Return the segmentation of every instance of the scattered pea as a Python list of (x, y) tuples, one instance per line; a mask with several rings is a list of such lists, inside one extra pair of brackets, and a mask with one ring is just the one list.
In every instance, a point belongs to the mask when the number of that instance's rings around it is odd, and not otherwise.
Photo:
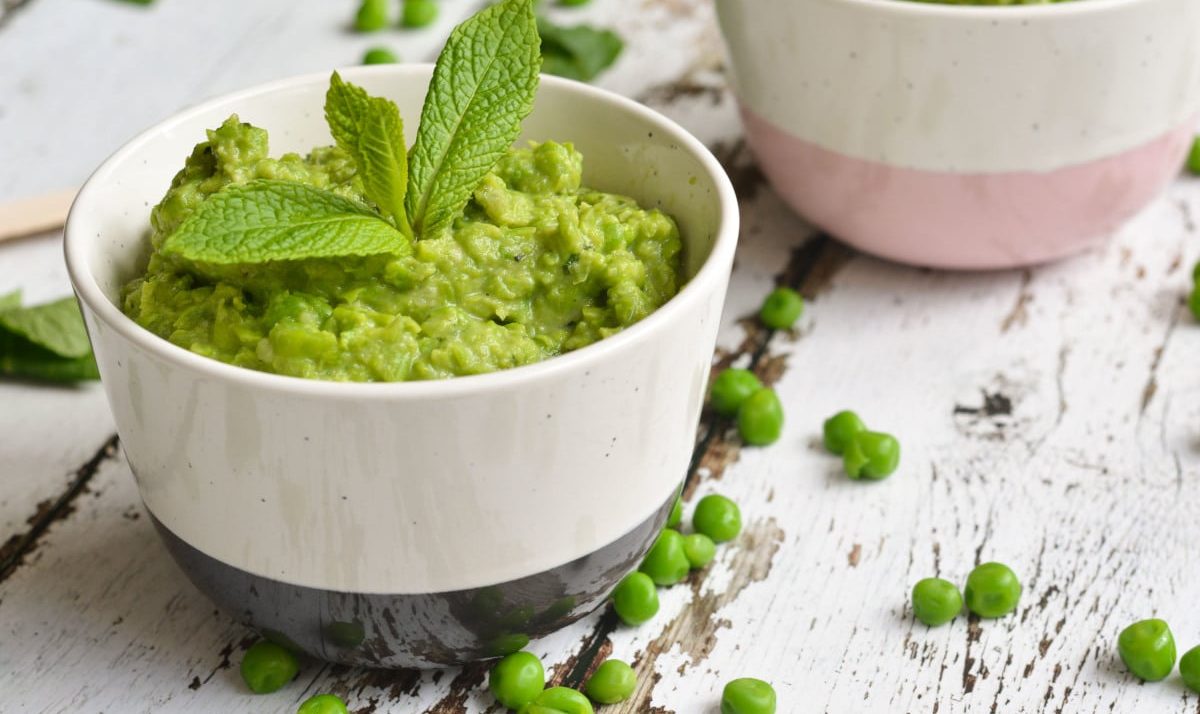
[(704, 567), (714, 559), (716, 550), (714, 541), (708, 536), (702, 533), (695, 533), (684, 536), (683, 549), (692, 569), (698, 569)]
[(803, 313), (804, 307), (804, 301), (801, 295), (794, 290), (784, 287), (780, 287), (771, 292), (765, 299), (760, 309), (759, 317), (762, 323), (769, 328), (779, 330), (790, 329)]
[(1179, 661), (1179, 668), (1180, 674), (1186, 686), (1196, 693), (1200, 693), (1200, 646), (1197, 646), (1185, 653)]
[(676, 528), (681, 524), (683, 516), (683, 508), (681, 498), (677, 497), (675, 501), (667, 521), (666, 524), (666, 528)]
[(714, 411), (723, 416), (731, 417), (737, 414), (741, 406), (749, 397), (763, 388), (762, 383), (752, 371), (740, 368), (728, 368), (721, 371), (714, 380), (710, 392), (710, 403)]
[(825, 420), (823, 427), (823, 438), (826, 449), (833, 454), (842, 455), (854, 437), (861, 432), (866, 431), (866, 426), (858, 415), (854, 411), (843, 410)]
[(363, 0), (356, 15), (354, 25), (356, 30), (363, 32), (371, 32), (379, 30), (385, 27), (389, 24), (388, 10), (389, 0)]
[(535, 699), (533, 704), (559, 714), (595, 714), (591, 703), (583, 693), (567, 687), (558, 686), (542, 691)]
[(964, 592), (966, 606), (972, 612), (984, 618), (998, 618), (1008, 614), (1016, 609), (1022, 591), (1022, 587), (1016, 575), (1008, 566), (994, 562), (978, 565), (968, 576)]
[(743, 401), (737, 412), (737, 424), (743, 441), (750, 445), (763, 446), (774, 443), (781, 435), (784, 418), (781, 404), (775, 392), (770, 389), (763, 388), (754, 393)]
[(774, 714), (776, 710), (776, 694), (772, 686), (764, 681), (752, 678), (740, 678), (729, 682), (724, 686), (721, 702), (721, 714)]
[(368, 50), (364, 55), (362, 64), (367, 65), (390, 64), (400, 62), (399, 57), (389, 49), (382, 47), (376, 47)]
[(438, 6), (436, 0), (404, 0), (402, 12), (402, 23), (405, 27), (414, 28), (424, 27), (433, 23), (438, 15)]
[(659, 601), (654, 581), (643, 572), (634, 572), (624, 578), (615, 589), (612, 595), (614, 609), (620, 619), (627, 625), (634, 626), (639, 625), (653, 618), (659, 608)]
[(662, 531), (639, 567), (640, 571), (650, 576), (656, 585), (663, 586), (673, 585), (686, 578), (690, 568), (690, 563), (684, 551), (684, 538), (678, 531), (669, 528)]
[(1187, 162), (1187, 167), (1190, 172), (1195, 175), (1200, 176), (1200, 136), (1194, 140)]
[(511, 654), (520, 651), (529, 644), (529, 637), (523, 633), (514, 633), (506, 632), (498, 635), (489, 640), (485, 647), (487, 654), (491, 656), (501, 656)]
[(559, 0), (559, 4), (563, 6), (580, 6), (588, 4), (591, 0)]
[(338, 697), (331, 694), (319, 694), (309, 698), (302, 703), (297, 711), (297, 714), (348, 714), (348, 709), (344, 701)]
[(584, 691), (591, 700), (599, 704), (612, 704), (626, 700), (632, 695), (636, 687), (636, 674), (630, 665), (620, 660), (610, 658), (599, 665), (599, 666), (585, 684)]
[(256, 643), (247, 650), (241, 662), (240, 670), (243, 679), (253, 693), (266, 694), (279, 690), (293, 679), (299, 671), (299, 663), (295, 655), (287, 649), (273, 642), (263, 640)]
[(522, 651), (507, 655), (494, 666), (489, 675), (489, 689), (497, 701), (507, 708), (517, 710), (534, 701), (543, 690), (545, 683), (545, 674), (543, 665), (535, 655), (526, 651)]
[(1166, 622), (1160, 619), (1149, 619), (1134, 623), (1123, 630), (1118, 637), (1118, 651), (1122, 660), (1135, 676), (1145, 681), (1159, 681), (1170, 675), (1176, 660), (1176, 646), (1171, 632)]
[(1200, 320), (1200, 283), (1197, 283), (1190, 294), (1188, 302), (1189, 309), (1195, 320)]
[(931, 627), (939, 626), (953, 620), (963, 609), (963, 598), (957, 586), (946, 580), (938, 578), (926, 578), (917, 582), (912, 591), (912, 606), (915, 617), (923, 623)]
[(706, 535), (713, 541), (717, 543), (725, 542), (733, 539), (740, 533), (742, 524), (740, 510), (736, 503), (725, 497), (715, 494), (711, 494), (701, 499), (698, 503), (693, 514), (693, 527), (696, 532)]
[(860, 431), (852, 437), (843, 454), (843, 464), (845, 472), (852, 479), (865, 478), (873, 480), (880, 480), (892, 475), (898, 466), (900, 458), (900, 444), (894, 437), (886, 433), (867, 431)]

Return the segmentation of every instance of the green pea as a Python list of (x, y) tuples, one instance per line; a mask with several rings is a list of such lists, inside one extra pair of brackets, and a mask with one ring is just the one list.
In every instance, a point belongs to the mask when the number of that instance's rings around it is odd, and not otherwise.
[(558, 686), (543, 691), (535, 699), (533, 704), (554, 712), (564, 714), (595, 714), (591, 703), (583, 693), (567, 687)]
[(659, 609), (659, 602), (655, 582), (643, 572), (634, 572), (624, 578), (617, 586), (612, 595), (613, 606), (619, 618), (627, 625), (636, 626), (652, 619)]
[(740, 407), (750, 396), (763, 388), (761, 381), (752, 371), (740, 368), (728, 368), (721, 371), (713, 381), (710, 391), (710, 405), (715, 412), (723, 416), (731, 417), (736, 415)]
[(681, 524), (683, 515), (683, 508), (681, 498), (677, 498), (675, 501), (667, 521), (666, 526), (668, 528), (675, 528)]
[(826, 449), (833, 454), (842, 455), (856, 435), (866, 430), (866, 426), (858, 415), (854, 411), (844, 410), (826, 419), (823, 425), (823, 438)]
[(776, 710), (776, 694), (772, 686), (764, 681), (752, 678), (741, 678), (728, 682), (724, 688), (721, 701), (721, 714), (774, 714)]
[(354, 25), (356, 30), (363, 32), (371, 32), (379, 30), (389, 25), (388, 8), (389, 4), (388, 0), (363, 0), (356, 15)]
[(1134, 623), (1123, 630), (1118, 637), (1118, 651), (1121, 658), (1132, 673), (1141, 680), (1154, 682), (1162, 680), (1170, 674), (1176, 661), (1176, 646), (1171, 632), (1166, 622), (1160, 619), (1149, 619)]
[(510, 633), (506, 632), (495, 636), (486, 643), (485, 650), (489, 656), (501, 656), (511, 654), (520, 651), (529, 644), (529, 637), (522, 633)]
[(804, 301), (801, 295), (790, 288), (780, 287), (771, 292), (765, 299), (760, 309), (759, 317), (762, 323), (769, 328), (779, 330), (790, 329), (803, 313), (804, 307)]
[(1015, 573), (1007, 566), (1000, 563), (990, 562), (979, 565), (973, 569), (967, 578), (964, 595), (967, 608), (972, 612), (984, 618), (998, 618), (1008, 614), (1016, 609), (1022, 592), (1022, 587)]
[(693, 513), (693, 529), (698, 533), (704, 534), (717, 543), (729, 541), (735, 538), (740, 533), (742, 525), (740, 510), (736, 503), (725, 497), (716, 494), (712, 494), (700, 499)]
[(299, 663), (295, 655), (287, 649), (273, 642), (263, 640), (256, 643), (247, 650), (242, 659), (240, 669), (243, 680), (254, 693), (265, 694), (279, 690), (293, 679), (299, 671)]
[(389, 49), (381, 47), (376, 47), (368, 50), (364, 55), (362, 64), (367, 65), (390, 64), (400, 62), (399, 57)]
[(327, 638), (338, 647), (347, 648), (353, 648), (359, 646), (365, 640), (365, 633), (363, 625), (357, 621), (348, 622), (334, 621), (326, 625), (325, 633)]
[(912, 606), (915, 617), (923, 623), (931, 627), (939, 626), (953, 620), (963, 609), (963, 598), (957, 586), (946, 580), (938, 578), (926, 578), (917, 582), (912, 591)]
[(438, 6), (436, 0), (403, 0), (402, 23), (405, 27), (414, 28), (424, 27), (433, 23), (438, 15)]
[(860, 431), (852, 437), (843, 454), (843, 465), (845, 473), (852, 479), (864, 478), (872, 480), (881, 480), (891, 475), (898, 466), (900, 458), (900, 444), (892, 435), (880, 432)]
[(1189, 297), (1188, 304), (1189, 309), (1194, 319), (1200, 321), (1200, 282), (1193, 289)]
[(507, 655), (494, 666), (489, 675), (489, 688), (498, 703), (510, 709), (518, 710), (530, 703), (541, 693), (545, 685), (545, 674), (543, 665), (535, 655), (526, 651), (522, 651)]
[(1194, 140), (1187, 162), (1187, 167), (1190, 172), (1195, 175), (1200, 176), (1200, 136)]
[(559, 4), (563, 6), (568, 6), (573, 7), (580, 6), (588, 4), (591, 0), (559, 0)]
[(781, 436), (784, 417), (782, 406), (775, 392), (771, 389), (763, 388), (751, 395), (743, 401), (737, 412), (737, 425), (743, 441), (750, 445), (763, 446), (774, 443)]
[(702, 533), (693, 533), (684, 537), (683, 546), (684, 552), (692, 569), (698, 569), (704, 567), (714, 559), (716, 551), (715, 543), (710, 537)]
[(335, 695), (329, 694), (319, 694), (309, 698), (302, 703), (297, 711), (297, 714), (348, 714), (348, 709), (344, 701)]
[(1195, 692), (1200, 693), (1200, 646), (1197, 646), (1185, 653), (1179, 661), (1179, 669), (1181, 677), (1188, 688)]
[(1193, 267), (1192, 275), (1193, 283), (1200, 284), (1200, 261), (1198, 261)]
[(639, 567), (640, 571), (650, 576), (656, 585), (663, 586), (673, 585), (686, 578), (690, 569), (690, 563), (684, 552), (683, 537), (677, 530), (667, 528), (662, 531)]
[(587, 681), (584, 688), (585, 692), (590, 699), (599, 704), (611, 704), (620, 702), (629, 698), (636, 688), (637, 681), (636, 674), (630, 665), (623, 661), (615, 659), (608, 659), (601, 664)]

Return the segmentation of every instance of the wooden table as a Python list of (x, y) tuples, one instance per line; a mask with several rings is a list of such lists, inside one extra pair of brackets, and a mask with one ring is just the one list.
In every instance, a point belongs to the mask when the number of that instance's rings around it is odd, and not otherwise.
[[(724, 681), (754, 675), (775, 683), (783, 712), (1200, 712), (1200, 698), (1173, 679), (1143, 686), (1127, 675), (1115, 656), (1115, 635), (1133, 620), (1159, 615), (1171, 622), (1182, 650), (1200, 643), (1200, 333), (1184, 306), (1200, 212), (1200, 180), (1182, 179), (1103, 248), (1038, 270), (958, 274), (906, 268), (862, 256), (811, 230), (778, 201), (748, 157), (722, 69), (722, 51), (709, 0), (599, 0), (564, 16), (614, 26), (628, 39), (628, 52), (600, 84), (637, 98), (679, 120), (715, 149), (735, 180), (746, 219), (716, 363), (751, 365), (780, 391), (788, 413), (785, 434), (772, 448), (743, 448), (725, 423), (703, 423), (687, 500), (715, 490), (739, 500), (748, 527), (705, 573), (662, 593), (662, 611), (650, 625), (628, 630), (602, 612), (532, 646), (557, 681), (575, 685), (596, 661), (612, 655), (636, 662), (641, 683), (634, 700), (602, 711), (713, 714)], [(212, 607), (176, 570), (143, 513), (99, 385), (61, 388), (5, 383), (0, 388), (0, 706), (3, 712), (289, 712), (314, 691), (342, 694), (355, 712), (488, 712), (484, 668), (428, 672), (361, 671), (313, 663), (282, 693), (258, 698), (245, 692), (235, 666), (254, 635)], [(478, 3), (447, 0), (437, 29), (362, 37), (344, 30), (354, 3), (283, 0), (160, 2), (149, 8), (107, 0), (31, 0), (0, 23), (0, 201), (76, 185), (101, 159), (138, 130), (203, 97), (277, 77), (355, 63), (365, 47), (385, 41), (411, 60), (431, 59), (449, 27)], [(1026, 591), (1017, 614), (998, 621), (959, 620), (937, 630), (913, 623), (907, 593), (915, 580), (935, 574), (961, 581), (976, 562), (1006, 561), (1022, 576)], [(818, 445), (821, 419), (847, 406), (901, 438), (905, 453), (899, 473), (883, 483), (851, 483)], [(0, 247), (0, 291), (20, 287), (34, 301), (67, 293), (58, 234)], [(748, 318), (773, 283), (791, 284), (811, 301), (795, 333), (766, 333)]]

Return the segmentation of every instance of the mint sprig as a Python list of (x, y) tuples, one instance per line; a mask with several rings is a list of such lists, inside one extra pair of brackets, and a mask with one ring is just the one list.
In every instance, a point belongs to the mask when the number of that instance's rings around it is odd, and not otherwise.
[(510, 147), (519, 134), (520, 124), (532, 109), (541, 62), (540, 43), (531, 0), (505, 0), (478, 13), (454, 29), (438, 59), (422, 111), (418, 133), (410, 155), (410, 177), (406, 206), (413, 225), (419, 235), (432, 235), (449, 225), (465, 206), (476, 186)]
[(462, 23), (452, 33), (437, 62), (422, 111), (420, 124), (411, 153), (406, 148), (401, 117), (395, 103), (379, 98), (333, 74), (326, 97), (325, 116), (335, 143), (353, 159), (370, 207), (300, 182), (266, 179), (230, 184), (206, 197), (161, 245), (160, 252), (191, 262), (218, 265), (251, 264), (319, 258), (357, 257), (410, 251), (412, 239), (439, 234), (460, 215), (476, 187), (511, 146), (534, 102), (541, 59), (533, 0), (502, 0)]

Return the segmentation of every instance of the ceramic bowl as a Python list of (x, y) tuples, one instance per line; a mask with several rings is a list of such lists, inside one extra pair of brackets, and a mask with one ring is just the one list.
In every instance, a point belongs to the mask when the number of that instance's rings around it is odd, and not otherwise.
[[(738, 232), (737, 199), (720, 165), (699, 141), (668, 119), (622, 97), (578, 83), (545, 76), (523, 137), (574, 142), (584, 156), (586, 184), (627, 195), (676, 217), (685, 241), (686, 284), (676, 297), (643, 321), (594, 345), (537, 364), (497, 373), (428, 382), (365, 384), (312, 381), (251, 371), (201, 357), (151, 334), (127, 318), (116, 305), (121, 285), (138, 273), (147, 253), (148, 214), (195, 143), (231, 113), (270, 131), (273, 155), (331, 143), (322, 113), (328, 73), (280, 81), (222, 97), (174, 116), (131, 141), (101, 166), (83, 187), (68, 219), (65, 251), (70, 277), (80, 300), (124, 449), (144, 502), (172, 553), (201, 591), (269, 636), (328, 661), (388, 667), (451, 665), (504, 653), (595, 610), (623, 575), (634, 569), (662, 526), (688, 468)], [(398, 103), (410, 131), (417, 123), (431, 66), (395, 66), (346, 69), (344, 77)]]
[(906, 263), (953, 268), (1000, 268), (1044, 262), (1079, 251), (1104, 238), (1152, 200), (1179, 170), (1200, 116), (1200, 4), (1192, 0), (1080, 0), (1058, 4), (1002, 7), (952, 6), (895, 0), (717, 0), (749, 143), (771, 183), (793, 208), (834, 235), (867, 252)]

